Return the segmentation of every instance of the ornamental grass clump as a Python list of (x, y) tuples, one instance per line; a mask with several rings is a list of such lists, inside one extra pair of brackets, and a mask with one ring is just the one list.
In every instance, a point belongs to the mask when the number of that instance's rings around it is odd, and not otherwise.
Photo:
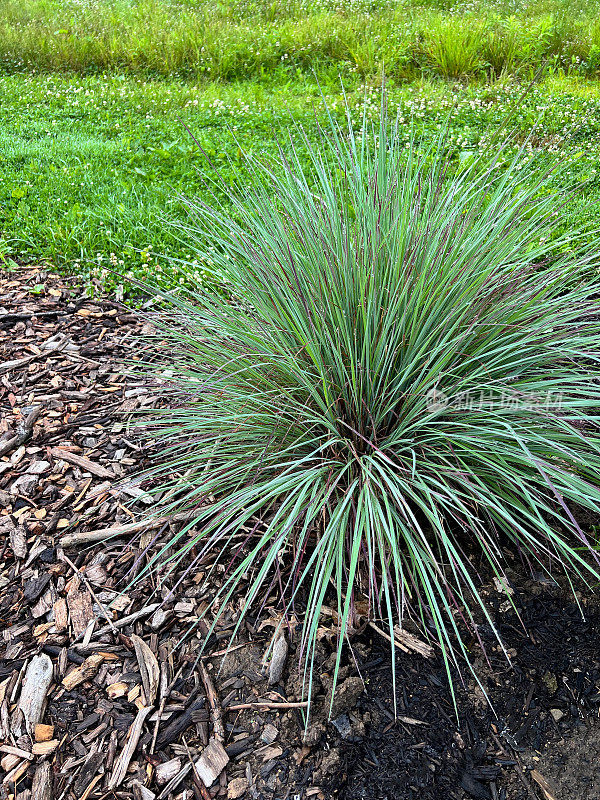
[(529, 162), (525, 150), (506, 147), (469, 161), (454, 160), (443, 136), (425, 150), (384, 112), (375, 131), (365, 119), (358, 134), (328, 118), (314, 146), (299, 129), (275, 162), (249, 159), (253, 185), (230, 187), (227, 204), (191, 201), (191, 230), (200, 260), (210, 258), (225, 291), (176, 299), (159, 334), (165, 351), (156, 371), (168, 407), (154, 420), (164, 460), (152, 473), (165, 492), (159, 513), (186, 512), (188, 521), (152, 561), (168, 572), (176, 563), (222, 565), (221, 586), (208, 612), (213, 621), (231, 600), (242, 616), (276, 594), (283, 612), (301, 621), (297, 648), (309, 683), (323, 606), (337, 623), (338, 654), (361, 611), (394, 640), (394, 629), (410, 617), (439, 647), (450, 675), (467, 655), (465, 631), (493, 623), (479, 589), (479, 575), (503, 579), (505, 554), (510, 550), (539, 570), (596, 576), (593, 548), (577, 519), (579, 509), (600, 510), (600, 439), (598, 434), (600, 331), (596, 294), (597, 251), (580, 248), (577, 231), (557, 236), (562, 195), (560, 173)]

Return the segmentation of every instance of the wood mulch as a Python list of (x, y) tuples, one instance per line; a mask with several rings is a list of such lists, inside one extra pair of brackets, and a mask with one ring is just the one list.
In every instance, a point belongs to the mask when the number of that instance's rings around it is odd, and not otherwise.
[[(209, 601), (202, 568), (181, 571), (168, 584), (154, 573), (141, 574), (156, 545), (157, 525), (148, 519), (150, 498), (131, 476), (146, 465), (154, 445), (131, 420), (138, 411), (152, 408), (158, 399), (124, 367), (142, 356), (141, 336), (152, 331), (151, 323), (109, 299), (87, 297), (77, 283), (35, 267), (0, 275), (0, 407), (3, 411), (0, 432), (0, 625), (0, 759), (2, 796), (89, 799), (112, 796), (150, 800), (154, 798), (263, 797), (278, 791), (288, 797), (294, 784), (308, 797), (325, 797), (315, 778), (323, 755), (317, 746), (324, 728), (312, 725), (312, 737), (303, 738), (305, 702), (301, 698), (301, 677), (295, 672), (282, 679), (288, 648), (284, 639), (274, 651), (279, 655), (266, 664), (263, 658), (279, 619), (268, 612), (259, 629), (247, 623), (230, 648), (236, 609), (223, 617), (198, 662), (197, 652), (209, 629), (198, 617)], [(328, 672), (325, 667), (315, 703), (324, 715)], [(350, 679), (347, 703), (357, 702), (356, 684)], [(170, 520), (158, 533), (176, 530), (177, 520)]]
[[(150, 499), (133, 477), (156, 456), (149, 434), (131, 422), (138, 411), (155, 407), (157, 396), (123, 367), (139, 358), (152, 321), (104, 297), (88, 298), (76, 282), (36, 267), (0, 274), (0, 678), (0, 800), (97, 800), (108, 797), (141, 800), (231, 798), (321, 798), (420, 800), (557, 798), (550, 782), (561, 780), (560, 752), (542, 754), (545, 745), (567, 740), (572, 760), (579, 758), (581, 747), (600, 747), (593, 721), (600, 706), (600, 665), (596, 656), (600, 616), (594, 609), (583, 623), (574, 604), (543, 584), (522, 581), (521, 610), (531, 629), (523, 631), (490, 582), (489, 592), (517, 668), (493, 656), (486, 685), (499, 713), (495, 718), (472, 685), (459, 692), (460, 728), (456, 721), (441, 659), (405, 652), (398, 659), (398, 716), (392, 715), (390, 670), (384, 642), (371, 627), (356, 637), (342, 669), (332, 722), (327, 721), (334, 659), (327, 628), (335, 625), (324, 618), (312, 717), (306, 735), (301, 676), (292, 664), (293, 645), (288, 632), (269, 663), (264, 657), (279, 619), (275, 608), (266, 607), (258, 621), (248, 620), (228, 651), (239, 608), (234, 600), (212, 636), (199, 616), (212, 597), (201, 563), (165, 579), (161, 573), (143, 571), (161, 536), (177, 529), (177, 519), (158, 528), (149, 522)], [(579, 776), (572, 774), (564, 797), (577, 798)], [(580, 797), (598, 798), (595, 786)]]

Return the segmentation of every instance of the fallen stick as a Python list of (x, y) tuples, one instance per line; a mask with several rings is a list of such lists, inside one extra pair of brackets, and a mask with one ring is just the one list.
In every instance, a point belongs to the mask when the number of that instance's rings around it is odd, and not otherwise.
[[(152, 614), (156, 609), (160, 607), (161, 603), (153, 603), (136, 612), (133, 613), (112, 622), (111, 624), (99, 629), (93, 633), (94, 638), (110, 632), (115, 632), (115, 629), (120, 628), (142, 617)], [(82, 638), (86, 634), (81, 634), (75, 642)]]
[[(184, 522), (195, 519), (199, 512), (185, 512), (171, 516), (160, 517), (152, 519), (146, 519), (120, 526), (99, 529), (94, 531), (78, 532), (64, 535), (60, 542), (63, 547), (71, 547), (80, 545), (91, 544), (110, 538), (114, 538), (136, 533), (145, 530), (151, 530), (173, 522)], [(203, 506), (199, 511), (203, 510), (209, 506)]]
[(212, 681), (204, 663), (200, 660), (199, 665), (201, 678), (204, 685), (210, 709), (213, 726), (213, 735), (216, 740), (221, 743), (225, 741), (225, 730), (223, 722), (219, 700)]
[(515, 771), (519, 779), (524, 786), (528, 794), (533, 800), (537, 800), (537, 796), (526, 777), (525, 778), (526, 773), (521, 760), (519, 757), (517, 752), (511, 749), (512, 753), (508, 753), (496, 735), (491, 731), (491, 735), (495, 742), (499, 750), (513, 762)]
[(160, 518), (153, 520), (145, 520), (117, 527), (111, 527), (99, 529), (93, 531), (79, 532), (64, 535), (60, 541), (61, 545), (65, 548), (82, 545), (91, 544), (108, 539), (133, 534), (143, 530), (152, 529), (159, 527), (167, 522), (168, 518)]
[(16, 757), (22, 759), (33, 760), (34, 756), (30, 752), (18, 747), (4, 744), (5, 745), (0, 745), (0, 753), (5, 753)]
[(188, 745), (184, 737), (183, 740), (192, 769), (192, 779), (195, 785), (203, 800), (212, 800), (212, 798), (206, 787), (200, 777), (192, 758)]
[(36, 355), (28, 356), (17, 359), (16, 360), (6, 361), (0, 364), (0, 374), (11, 371), (13, 369), (17, 369), (29, 363), (39, 357), (37, 354)]
[(230, 653), (245, 647), (249, 646), (253, 642), (249, 641), (240, 644), (217, 651), (213, 653), (200, 655), (200, 659), (207, 660), (214, 658), (228, 655)]
[(304, 708), (308, 706), (308, 701), (290, 702), (272, 702), (268, 701), (262, 702), (256, 701), (258, 702), (252, 702), (232, 705), (225, 707), (224, 711), (237, 711), (255, 708), (268, 708), (274, 710), (284, 710), (294, 708)]
[[(394, 630), (394, 645), (405, 653), (415, 652), (427, 658), (433, 657), (435, 651), (432, 647), (406, 631), (402, 631)], [(369, 620), (368, 625), (380, 635), (391, 643), (392, 639), (389, 634), (380, 628), (373, 622)]]
[(537, 771), (539, 770), (534, 769), (530, 773), (530, 777), (537, 783), (541, 790), (544, 795), (545, 800), (557, 800), (551, 789), (550, 785), (543, 775)]
[(200, 795), (202, 796), (202, 800), (212, 800), (212, 797), (208, 790), (202, 781), (198, 776), (196, 771), (194, 768), (193, 775), (194, 784), (199, 791)]
[(55, 459), (64, 461), (80, 468), (85, 471), (90, 473), (100, 478), (111, 479), (115, 479), (116, 475), (110, 470), (86, 458), (59, 447), (52, 447), (49, 452)]
[(17, 431), (15, 435), (4, 442), (0, 443), (0, 457), (6, 455), (7, 453), (20, 446), (31, 437), (35, 423), (40, 415), (42, 407), (37, 405), (29, 414), (26, 418), (17, 425)]
[(11, 312), (0, 315), (0, 326), (9, 325), (15, 322), (30, 320), (35, 317), (37, 319), (51, 319), (61, 316), (65, 316), (67, 312), (58, 310), (49, 311), (34, 313), (36, 312)]
[[(405, 653), (416, 652), (424, 657), (429, 658), (433, 657), (435, 652), (433, 647), (415, 636), (395, 625), (393, 644)], [(369, 626), (389, 642), (392, 643), (392, 639), (390, 635), (377, 626), (373, 621), (367, 621)], [(337, 588), (331, 576), (329, 580), (333, 587)], [(342, 593), (343, 600), (346, 596)]]

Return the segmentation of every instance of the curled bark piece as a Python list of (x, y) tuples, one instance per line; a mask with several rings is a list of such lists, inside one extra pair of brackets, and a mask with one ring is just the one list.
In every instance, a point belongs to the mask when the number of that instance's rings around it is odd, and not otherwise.
[(157, 658), (147, 644), (138, 635), (132, 635), (130, 638), (133, 643), (140, 670), (141, 678), (147, 705), (153, 705), (157, 694), (160, 677), (160, 670)]
[(279, 630), (278, 635), (273, 646), (272, 658), (269, 667), (269, 676), (268, 681), (269, 685), (273, 685), (279, 683), (287, 660), (288, 650), (287, 640), (283, 631)]
[(27, 668), (19, 702), (19, 707), (23, 715), (28, 733), (34, 735), (35, 727), (42, 719), (47, 693), (53, 678), (53, 667), (52, 662), (48, 655), (42, 653), (32, 658)]

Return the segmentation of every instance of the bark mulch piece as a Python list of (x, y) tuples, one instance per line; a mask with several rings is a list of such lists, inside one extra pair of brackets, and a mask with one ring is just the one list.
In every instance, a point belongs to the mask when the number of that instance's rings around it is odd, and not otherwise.
[[(473, 680), (457, 690), (458, 724), (440, 658), (401, 653), (397, 666), (397, 717), (393, 712), (388, 645), (370, 627), (355, 636), (342, 668), (331, 723), (328, 716), (335, 657), (331, 646), (336, 621), (323, 617), (310, 725), (306, 728), (301, 676), (293, 665), (294, 644), (287, 626), (269, 664), (264, 656), (280, 620), (272, 603), (257, 621), (247, 620), (229, 647), (240, 607), (235, 597), (212, 635), (200, 616), (214, 595), (208, 565), (198, 562), (167, 576), (162, 564), (156, 572), (143, 571), (162, 539), (182, 524), (175, 518), (158, 527), (148, 521), (148, 487), (128, 478), (148, 464), (154, 444), (143, 429), (131, 426), (134, 413), (155, 406), (158, 397), (123, 368), (141, 356), (140, 335), (151, 332), (151, 322), (108, 299), (87, 297), (76, 282), (35, 267), (0, 275), (0, 591), (0, 798), (97, 800), (107, 797), (141, 800), (160, 798), (321, 798), (420, 800), (600, 798), (592, 773), (573, 761), (587, 748), (600, 752), (600, 736), (593, 722), (600, 706), (599, 613), (591, 604), (585, 621), (562, 589), (522, 578), (515, 566), (516, 599), (528, 633), (490, 582), (489, 598), (514, 661), (512, 670), (489, 639), (490, 666), (480, 659), (484, 683), (498, 714), (494, 717)], [(118, 530), (129, 524), (127, 536), (107, 538), (103, 530)]]

